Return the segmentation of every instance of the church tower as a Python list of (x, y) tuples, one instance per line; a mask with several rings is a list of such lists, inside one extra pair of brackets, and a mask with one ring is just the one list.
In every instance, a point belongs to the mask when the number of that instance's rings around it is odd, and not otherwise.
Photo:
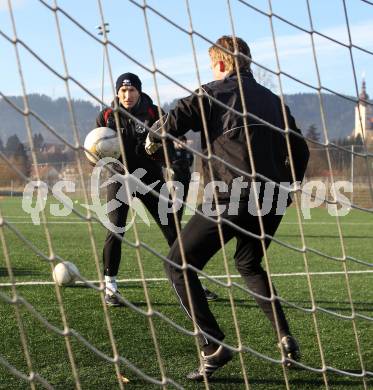
[(354, 138), (360, 135), (363, 140), (369, 140), (373, 139), (373, 108), (372, 104), (369, 104), (369, 97), (366, 91), (366, 84), (365, 79), (363, 79), (361, 92), (359, 96), (359, 101), (355, 108), (355, 126), (353, 134)]

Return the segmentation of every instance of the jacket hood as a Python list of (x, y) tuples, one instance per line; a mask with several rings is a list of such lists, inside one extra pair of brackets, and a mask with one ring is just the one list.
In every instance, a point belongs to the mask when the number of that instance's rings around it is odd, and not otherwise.
[[(254, 78), (253, 74), (250, 70), (241, 68), (240, 71), (240, 75), (245, 75), (247, 77)], [(225, 78), (238, 77), (238, 73), (235, 69), (227, 74)]]

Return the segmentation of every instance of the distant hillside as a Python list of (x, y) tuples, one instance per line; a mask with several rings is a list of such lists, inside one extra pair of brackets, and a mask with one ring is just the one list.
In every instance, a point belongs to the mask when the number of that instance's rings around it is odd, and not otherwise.
[[(28, 96), (30, 108), (56, 130), (57, 133), (72, 142), (73, 138), (73, 132), (71, 122), (71, 118), (66, 97), (53, 100), (46, 95), (32, 94)], [(2, 98), (0, 98), (0, 115), (1, 119), (0, 136), (4, 142), (11, 135), (16, 134), (22, 142), (27, 141), (27, 132), (25, 124), (24, 116), (20, 114)], [(95, 120), (100, 108), (87, 101), (79, 100), (73, 100), (72, 103), (79, 132), (82, 137), (86, 135), (91, 129), (95, 127)], [(51, 142), (59, 142), (41, 123), (30, 115), (32, 129), (33, 133), (41, 133), (46, 141)], [(14, 104), (23, 110), (24, 105), (22, 97), (19, 96), (15, 97), (8, 97)]]
[[(352, 133), (354, 127), (355, 103), (350, 100), (329, 94), (323, 94), (321, 95), (327, 129), (330, 139), (344, 138)], [(285, 95), (285, 100), (296, 120), (297, 125), (305, 133), (313, 123), (321, 134), (321, 140), (323, 140), (323, 133), (322, 120), (320, 108), (320, 99), (317, 94), (305, 93)], [(167, 111), (175, 105), (176, 100), (165, 105), (164, 109)]]
[[(328, 128), (329, 139), (343, 138), (351, 134), (354, 128), (355, 114), (355, 103), (349, 100), (330, 94), (321, 94), (327, 130)], [(321, 134), (323, 133), (322, 120), (320, 106), (320, 100), (318, 94), (301, 93), (300, 94), (286, 95), (285, 99), (296, 119), (297, 124), (305, 133), (311, 124), (314, 124)]]
[[(32, 94), (28, 96), (31, 109), (37, 113), (61, 135), (70, 141), (74, 139), (67, 102), (65, 98), (52, 99), (45, 95)], [(341, 138), (351, 134), (354, 124), (354, 102), (332, 95), (324, 94), (322, 96), (328, 130), (331, 138)], [(286, 95), (286, 101), (296, 119), (298, 125), (305, 133), (311, 124), (315, 124), (318, 130), (322, 133), (321, 117), (319, 99), (316, 94), (309, 94), (302, 93), (291, 95)], [(27, 140), (27, 134), (25, 126), (24, 117), (11, 107), (4, 99), (0, 98), (0, 115), (1, 119), (0, 138), (5, 142), (9, 136), (16, 134), (23, 142)], [(82, 138), (95, 126), (95, 119), (99, 111), (99, 107), (94, 105), (90, 102), (81, 100), (72, 100), (78, 129)], [(56, 142), (55, 137), (36, 120), (31, 117), (31, 122), (33, 133), (42, 133), (44, 139), (50, 142)], [(23, 109), (23, 98), (19, 97), (8, 97), (14, 104)], [(173, 106), (171, 101), (167, 106)]]

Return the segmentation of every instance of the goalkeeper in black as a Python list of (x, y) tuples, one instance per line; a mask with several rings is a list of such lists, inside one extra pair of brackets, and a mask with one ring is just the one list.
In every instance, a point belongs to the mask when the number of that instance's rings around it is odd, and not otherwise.
[[(118, 77), (116, 84), (117, 102), (119, 107), (118, 116), (121, 135), (125, 152), (125, 166), (130, 174), (140, 167), (147, 172), (141, 179), (145, 185), (149, 185), (159, 194), (165, 183), (163, 176), (161, 163), (149, 157), (144, 148), (147, 131), (145, 126), (150, 127), (159, 117), (158, 107), (154, 105), (150, 97), (142, 91), (142, 83), (138, 76), (132, 73), (124, 73)], [(108, 306), (123, 306), (123, 301), (118, 291), (117, 278), (122, 254), (121, 241), (114, 232), (108, 229), (103, 250), (103, 259), (105, 286), (105, 301)], [(170, 247), (177, 237), (174, 215), (167, 214), (167, 224), (162, 223), (159, 214), (160, 208), (167, 208), (168, 201), (162, 199), (150, 191), (145, 193), (136, 192), (136, 197), (140, 199), (152, 216), (160, 228)], [(119, 207), (108, 213), (109, 220), (114, 226), (122, 228), (126, 225), (129, 205), (121, 200), (119, 194), (123, 189), (123, 183), (115, 181), (107, 186), (107, 202), (116, 201), (122, 202)], [(113, 108), (107, 108), (101, 111), (96, 121), (97, 127), (108, 127), (118, 131)], [(210, 300), (216, 299), (216, 295), (206, 289), (206, 294)], [(150, 185), (155, 182), (159, 182), (154, 186)], [(140, 121), (135, 121), (131, 115)], [(172, 148), (170, 151), (172, 156)]]
[[(276, 213), (277, 203), (282, 199), (278, 186), (272, 183), (293, 182), (292, 177), (285, 134), (286, 123), (296, 134), (289, 132), (291, 154), (297, 182), (302, 180), (309, 158), (308, 147), (287, 107), (283, 108), (279, 97), (255, 81), (250, 68), (251, 56), (249, 47), (242, 39), (236, 38), (238, 56), (234, 57), (235, 48), (234, 39), (230, 36), (222, 36), (209, 50), (211, 65), (215, 80), (205, 85), (190, 96), (178, 101), (175, 108), (154, 124), (146, 142), (146, 149), (149, 154), (153, 153), (159, 148), (162, 123), (165, 133), (178, 138), (190, 129), (201, 133), (202, 152), (207, 156), (209, 147), (212, 157), (203, 159), (204, 185), (216, 189), (217, 195), (210, 203), (202, 204), (183, 230), (181, 236), (186, 262), (200, 271), (222, 245), (219, 235), (216, 215), (220, 215), (224, 244), (234, 238), (237, 242), (234, 257), (236, 267), (262, 310), (278, 333), (280, 347), (286, 358), (296, 360), (300, 357), (299, 347), (291, 332), (279, 300), (275, 299), (272, 309), (269, 278), (261, 263), (264, 254), (262, 243), (267, 249), (281, 221), (283, 213)], [(168, 256), (172, 264), (166, 263), (166, 272), (183, 307), (191, 318), (190, 303), (193, 307), (202, 350), (202, 365), (187, 376), (192, 380), (203, 380), (205, 374), (207, 378), (233, 358), (233, 351), (220, 343), (225, 337), (209, 307), (196, 272), (188, 267), (187, 271), (191, 303), (188, 299), (181, 255), (180, 244), (178, 240), (173, 244)], [(274, 196), (271, 200), (271, 209), (261, 217), (266, 239), (260, 240), (261, 232), (256, 204), (250, 206), (253, 181), (260, 183), (257, 200), (260, 208), (267, 201), (262, 190), (266, 182), (271, 182), (274, 188)], [(238, 72), (242, 83), (242, 91), (247, 112), (247, 128), (244, 124)], [(247, 135), (251, 145), (251, 157), (248, 148)], [(286, 193), (284, 210), (288, 198)], [(287, 359), (286, 364), (290, 366), (291, 362)]]
[[(118, 117), (126, 160), (124, 164), (130, 174), (138, 168), (145, 168), (146, 174), (141, 179), (146, 186), (158, 181), (158, 184), (154, 187), (155, 191), (160, 192), (164, 182), (161, 164), (153, 160), (145, 153), (144, 146), (147, 131), (144, 125), (151, 126), (159, 117), (158, 107), (154, 105), (150, 97), (142, 91), (142, 83), (138, 76), (132, 73), (124, 73), (117, 78), (116, 85), (117, 101), (119, 106)], [(117, 288), (117, 276), (121, 259), (121, 242), (112, 231), (108, 230), (103, 251), (104, 276), (106, 289), (105, 294), (105, 301), (108, 306), (122, 306), (123, 302)], [(159, 215), (159, 197), (150, 192), (144, 194), (136, 193), (136, 197), (140, 199), (152, 216), (160, 228), (170, 247), (176, 238), (176, 228), (173, 215), (168, 215), (168, 224), (162, 224)], [(129, 209), (129, 205), (122, 201), (119, 207), (108, 213), (109, 221), (117, 227), (125, 226)], [(101, 111), (96, 121), (97, 127), (108, 127), (117, 131), (117, 127), (113, 108), (107, 108)], [(107, 186), (107, 202), (118, 200), (118, 194), (124, 184), (117, 182), (113, 182)], [(140, 122), (135, 121), (128, 113), (137, 118)]]

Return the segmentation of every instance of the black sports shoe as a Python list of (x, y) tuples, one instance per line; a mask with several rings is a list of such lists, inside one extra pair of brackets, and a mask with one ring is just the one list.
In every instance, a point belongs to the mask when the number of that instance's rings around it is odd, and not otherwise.
[(218, 299), (218, 295), (215, 293), (211, 291), (204, 286), (203, 287), (203, 288), (207, 301), (214, 301)]
[[(278, 345), (279, 348), (284, 352), (285, 358), (289, 358), (295, 361), (299, 361), (301, 357), (300, 349), (298, 343), (294, 337), (289, 335), (287, 336), (282, 337), (281, 341)], [(293, 362), (290, 361), (286, 359), (285, 364), (288, 367), (292, 367), (294, 366)]]
[(115, 293), (111, 294), (106, 294), (105, 297), (105, 302), (107, 306), (116, 307), (120, 307), (124, 306), (124, 303), (118, 290)]
[(187, 376), (187, 378), (193, 381), (203, 381), (204, 377), (202, 372), (205, 372), (207, 378), (211, 377), (214, 372), (218, 369), (222, 367), (230, 361), (233, 357), (234, 353), (229, 349), (221, 345), (220, 345), (218, 349), (212, 354), (207, 356), (201, 351), (202, 358), (202, 362), (199, 368), (194, 371), (190, 372)]

